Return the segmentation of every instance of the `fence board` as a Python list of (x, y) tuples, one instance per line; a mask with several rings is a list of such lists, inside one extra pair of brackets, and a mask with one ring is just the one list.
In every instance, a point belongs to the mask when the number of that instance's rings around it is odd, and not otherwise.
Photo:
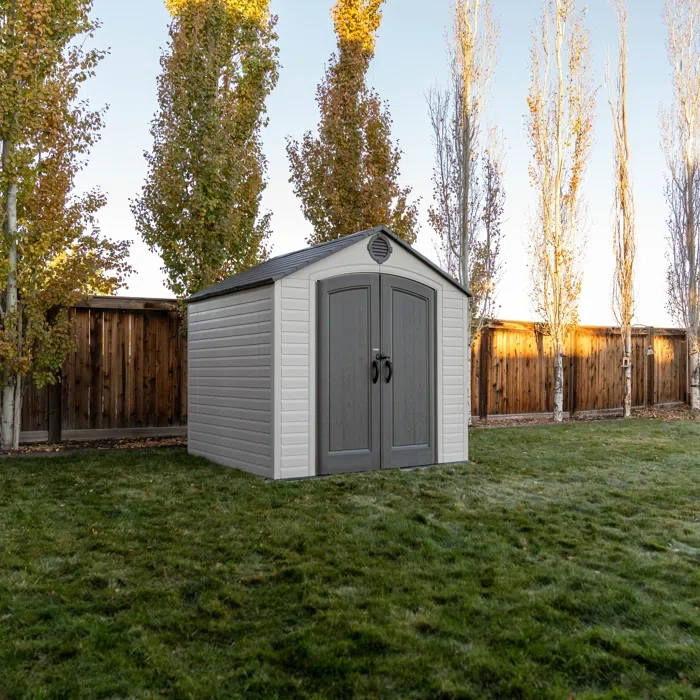
[[(147, 430), (150, 434), (159, 429), (180, 429), (187, 424), (187, 381), (186, 340), (182, 337), (179, 313), (174, 304), (157, 300), (119, 299), (100, 298), (69, 311), (73, 324), (74, 348), (65, 361), (62, 380), (62, 397), (61, 424), (64, 435), (103, 435), (134, 434), (133, 430)], [(25, 394), (22, 416), (22, 431), (35, 433), (48, 430), (48, 393), (46, 389), (39, 390), (30, 383)]]
[(654, 342), (654, 350), (656, 363), (655, 384), (655, 403), (660, 404), (678, 402), (685, 402), (687, 393), (687, 343), (684, 337), (674, 333), (670, 333), (657, 330)]
[[(481, 386), (488, 386), (488, 415), (520, 415), (551, 412), (553, 408), (553, 379), (554, 359), (551, 339), (539, 332), (537, 324), (517, 322), (498, 321), (491, 324), (488, 335), (491, 349), (486, 377), (482, 377), (480, 362), (486, 356), (480, 352), (477, 340), (472, 351), (473, 416), (478, 415), (478, 397)], [(567, 340), (564, 362), (564, 410), (588, 411), (620, 409), (622, 405), (624, 376), (622, 343), (619, 329), (607, 327), (578, 327)], [(687, 347), (684, 332), (672, 329), (653, 329), (655, 403), (685, 402), (687, 398)], [(647, 329), (635, 328), (633, 333), (632, 374), (633, 406), (645, 406), (647, 394)]]

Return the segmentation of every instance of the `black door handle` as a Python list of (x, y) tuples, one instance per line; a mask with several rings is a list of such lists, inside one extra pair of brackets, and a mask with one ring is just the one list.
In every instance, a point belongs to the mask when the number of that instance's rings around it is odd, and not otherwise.
[(386, 383), (390, 382), (393, 376), (393, 364), (391, 360), (387, 358), (386, 360), (387, 366), (389, 370), (388, 376), (386, 378)]
[(373, 364), (373, 384), (377, 383), (379, 379), (380, 369), (379, 362), (375, 359), (372, 364)]

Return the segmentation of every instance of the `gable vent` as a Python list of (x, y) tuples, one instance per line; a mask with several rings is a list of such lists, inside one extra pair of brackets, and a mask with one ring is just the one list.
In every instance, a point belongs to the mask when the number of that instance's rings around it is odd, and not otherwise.
[(392, 248), (390, 242), (382, 235), (378, 234), (371, 238), (368, 248), (371, 258), (377, 263), (382, 264), (388, 260), (392, 252)]

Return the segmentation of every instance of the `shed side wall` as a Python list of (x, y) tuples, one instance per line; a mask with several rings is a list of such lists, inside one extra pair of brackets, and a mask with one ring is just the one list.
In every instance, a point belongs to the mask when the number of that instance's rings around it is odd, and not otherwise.
[(391, 258), (380, 266), (369, 257), (366, 239), (279, 281), (276, 323), (279, 336), (280, 390), (274, 407), (280, 428), (278, 464), (278, 479), (296, 478), (316, 475), (316, 347), (316, 283), (321, 279), (352, 273), (375, 273), (395, 275), (411, 279), (435, 289), (437, 293), (437, 418), (438, 462), (444, 463), (468, 460), (468, 417), (465, 411), (465, 401), (470, 388), (466, 364), (466, 329), (468, 321), (468, 297), (413, 255), (394, 244)]
[(203, 456), (221, 465), (238, 468), (260, 476), (273, 478), (273, 361), (274, 285), (249, 290), (190, 304), (188, 316), (189, 386), (189, 423), (188, 444), (190, 454)]

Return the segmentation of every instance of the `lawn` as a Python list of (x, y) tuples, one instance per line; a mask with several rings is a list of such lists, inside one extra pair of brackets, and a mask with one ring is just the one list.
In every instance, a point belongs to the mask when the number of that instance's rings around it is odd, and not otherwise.
[(638, 420), (478, 431), (472, 435), (473, 464), (422, 470), (356, 475), (291, 483), (269, 483), (189, 457), (184, 451), (119, 452), (0, 462), (0, 698), (363, 698), (700, 698), (700, 421), (662, 422)]

